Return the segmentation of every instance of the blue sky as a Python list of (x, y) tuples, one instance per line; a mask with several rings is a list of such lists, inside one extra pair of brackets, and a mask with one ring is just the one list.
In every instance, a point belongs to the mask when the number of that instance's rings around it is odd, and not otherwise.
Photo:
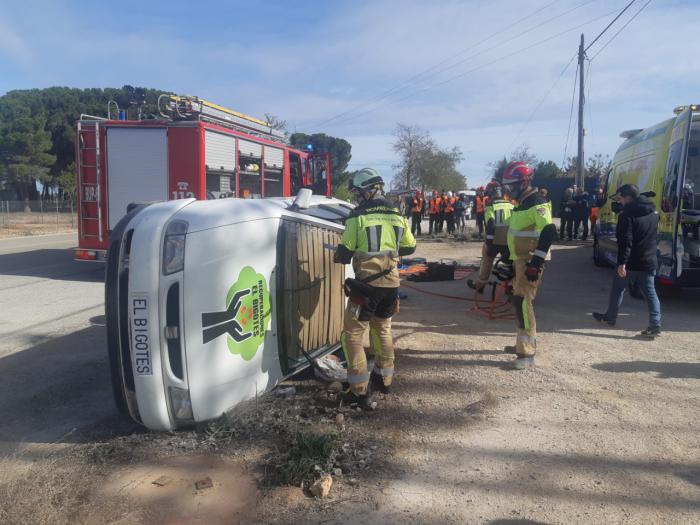
[[(459, 146), (466, 157), (460, 168), (472, 184), (484, 183), (489, 173), (487, 164), (525, 143), (542, 159), (563, 160), (575, 68), (574, 62), (560, 75), (575, 53), (581, 31), (589, 42), (629, 0), (352, 1), (266, 2), (242, 1), (217, 2), (145, 1), (103, 2), (3, 0), (0, 16), (0, 91), (57, 85), (83, 87), (138, 85), (196, 95), (257, 117), (270, 112), (288, 121), (291, 131), (322, 132), (347, 138), (353, 146), (352, 168), (373, 165), (390, 177), (396, 158), (391, 148), (392, 134), (397, 122), (420, 126), (445, 147)], [(591, 62), (586, 115), (587, 153), (614, 154), (621, 130), (647, 126), (668, 117), (675, 105), (699, 102), (700, 40), (693, 31), (700, 17), (700, 1), (655, 0)], [(647, 0), (637, 0), (622, 21), (588, 52), (591, 58)], [(404, 82), (443, 61), (430, 75)], [(379, 96), (398, 85), (402, 89), (383, 98)], [(567, 150), (573, 153), (576, 142), (572, 136)], [(349, 114), (331, 119), (355, 107)]]

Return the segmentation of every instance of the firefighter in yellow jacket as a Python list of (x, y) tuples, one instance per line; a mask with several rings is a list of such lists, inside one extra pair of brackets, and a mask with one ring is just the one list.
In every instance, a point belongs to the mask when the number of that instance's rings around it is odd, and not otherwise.
[[(391, 327), (391, 318), (397, 310), (399, 284), (398, 257), (415, 252), (416, 242), (405, 219), (383, 196), (384, 183), (378, 171), (371, 168), (365, 168), (356, 173), (348, 186), (356, 195), (358, 204), (346, 221), (344, 233), (335, 255), (335, 261), (346, 264), (352, 261), (356, 279), (346, 279), (346, 292), (349, 296), (341, 339), (348, 365), (348, 381), (350, 389), (345, 399), (350, 403), (357, 403), (362, 409), (373, 410), (376, 405), (372, 399), (372, 386), (385, 393), (389, 393), (394, 371), (394, 354)], [(363, 338), (369, 327), (371, 349), (375, 359), (374, 369), (370, 373), (363, 344)]]
[(549, 250), (557, 234), (556, 227), (552, 224), (551, 207), (536, 189), (531, 186), (533, 170), (526, 162), (512, 162), (506, 168), (503, 175), (503, 184), (509, 195), (517, 200), (518, 204), (513, 210), (510, 218), (507, 241), (511, 258), (514, 262), (515, 272), (512, 301), (514, 305), (518, 327), (515, 347), (509, 346), (505, 348), (505, 352), (518, 354), (513, 364), (514, 369), (524, 369), (533, 367), (535, 363), (536, 343), (536, 322), (533, 305), (542, 277), (545, 259), (549, 259)]
[(487, 184), (485, 192), (488, 197), (488, 202), (485, 208), (484, 218), (485, 222), (486, 238), (482, 248), (482, 258), (480, 266), (478, 279), (475, 284), (472, 280), (467, 281), (468, 286), (481, 292), (488, 282), (490, 278), (496, 256), (500, 255), (503, 262), (510, 261), (507, 238), (508, 224), (513, 208), (513, 204), (503, 197), (501, 186), (497, 181), (492, 181)]

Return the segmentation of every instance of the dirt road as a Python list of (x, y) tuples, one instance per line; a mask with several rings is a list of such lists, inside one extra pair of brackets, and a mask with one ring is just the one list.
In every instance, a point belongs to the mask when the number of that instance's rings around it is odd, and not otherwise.
[[(539, 330), (538, 368), (522, 373), (504, 367), (510, 359), (499, 351), (505, 344), (514, 344), (511, 321), (489, 321), (469, 310), (473, 304), (410, 291), (396, 320), (399, 376), (395, 391), (368, 429), (395, 445), (371, 486), (373, 506), (351, 506), (341, 515), (323, 523), (525, 523), (533, 522), (556, 523), (691, 523), (700, 521), (700, 370), (697, 321), (700, 302), (696, 293), (687, 292), (662, 299), (666, 334), (653, 343), (636, 338), (636, 333), (647, 325), (644, 302), (628, 298), (617, 328), (604, 328), (591, 321), (590, 312), (604, 307), (611, 271), (592, 267), (589, 246), (557, 246), (536, 304)], [(477, 244), (421, 243), (418, 256), (469, 259), (477, 255)], [(425, 291), (460, 295), (463, 282), (416, 284)]]
[[(265, 441), (246, 437), (224, 451), (225, 460), (212, 462), (222, 451), (202, 453), (211, 435), (137, 433), (113, 417), (105, 362), (100, 359), (105, 339), (92, 311), (75, 312), (81, 323), (0, 359), (4, 421), (0, 435), (13, 454), (3, 457), (0, 499), (11, 496), (14, 505), (43, 509), (46, 522), (135, 522), (133, 502), (152, 493), (151, 480), (185, 462), (181, 483), (212, 471), (220, 504), (236, 485), (246, 489), (231, 498), (236, 509), (246, 502), (245, 511), (226, 515), (226, 507), (216, 506), (216, 521), (206, 511), (204, 498), (179, 486), (183, 515), (214, 523), (381, 523), (700, 523), (700, 352), (697, 340), (700, 295), (692, 291), (662, 296), (665, 336), (650, 343), (634, 335), (647, 324), (644, 303), (627, 297), (617, 328), (602, 327), (591, 320), (590, 311), (604, 307), (611, 271), (592, 267), (589, 246), (557, 246), (536, 304), (539, 332), (538, 368), (523, 372), (510, 371), (502, 347), (513, 342), (513, 321), (489, 321), (470, 309), (474, 303), (443, 298), (408, 288), (395, 323), (398, 375), (392, 396), (378, 396), (379, 412), (348, 416), (342, 438), (372, 445), (372, 459), (359, 470), (336, 477), (329, 500), (306, 499), (299, 488), (272, 491), (261, 487), (257, 496), (250, 494), (250, 480), (264, 470), (262, 458), (271, 451)], [(477, 261), (480, 248), (478, 242), (420, 242), (417, 256)], [(472, 298), (463, 281), (414, 284), (423, 291)], [(69, 283), (68, 289), (87, 294), (100, 283), (81, 278)], [(27, 472), (40, 466), (45, 469), (26, 487), (12, 491)], [(16, 266), (4, 274), (27, 281), (29, 290), (36, 277)], [(235, 484), (216, 468), (236, 469), (243, 481)], [(298, 415), (299, 399), (291, 398), (282, 409)], [(75, 515), (74, 506), (92, 502), (91, 512)], [(58, 462), (53, 455), (59, 450), (76, 454)], [(41, 305), (40, 294), (28, 294), (30, 304)], [(149, 504), (161, 509), (163, 500), (153, 496)], [(68, 439), (60, 439), (66, 428), (77, 428)], [(32, 491), (40, 493), (43, 499), (31, 499)]]

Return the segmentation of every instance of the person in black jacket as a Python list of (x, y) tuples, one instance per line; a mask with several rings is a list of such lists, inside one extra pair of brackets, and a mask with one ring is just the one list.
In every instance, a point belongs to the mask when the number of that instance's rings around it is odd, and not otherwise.
[(582, 188), (578, 188), (576, 193), (573, 198), (574, 202), (573, 238), (578, 240), (579, 226), (582, 226), (582, 231), (581, 240), (586, 242), (589, 231), (589, 227), (588, 223), (590, 210), (589, 211), (590, 198), (588, 193)]
[(651, 339), (661, 334), (661, 312), (660, 303), (655, 288), (655, 278), (657, 266), (657, 235), (659, 216), (652, 201), (644, 195), (640, 195), (638, 187), (632, 184), (626, 184), (619, 188), (614, 197), (613, 209), (618, 215), (616, 234), (618, 247), (618, 264), (616, 273), (613, 279), (609, 300), (608, 309), (605, 314), (594, 312), (593, 317), (602, 323), (615, 326), (619, 308), (622, 303), (625, 289), (629, 281), (636, 282), (646, 299), (649, 313), (649, 326), (640, 334)]
[(567, 188), (562, 197), (559, 215), (561, 220), (559, 232), (560, 234), (560, 240), (564, 240), (566, 234), (568, 241), (572, 241), (574, 204), (573, 197), (574, 193), (572, 188)]

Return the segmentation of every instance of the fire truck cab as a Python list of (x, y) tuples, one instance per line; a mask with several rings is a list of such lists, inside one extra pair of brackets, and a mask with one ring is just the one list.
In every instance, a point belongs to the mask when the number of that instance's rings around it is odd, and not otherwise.
[(104, 260), (110, 233), (132, 204), (190, 198), (199, 199), (284, 197), (295, 196), (300, 188), (309, 188), (317, 195), (331, 196), (330, 154), (292, 148), (287, 142), (284, 133), (273, 129), (265, 122), (194, 97), (162, 95), (158, 102), (162, 120), (116, 120), (82, 115), (77, 125), (76, 155), (79, 244), (74, 257), (81, 260)]

